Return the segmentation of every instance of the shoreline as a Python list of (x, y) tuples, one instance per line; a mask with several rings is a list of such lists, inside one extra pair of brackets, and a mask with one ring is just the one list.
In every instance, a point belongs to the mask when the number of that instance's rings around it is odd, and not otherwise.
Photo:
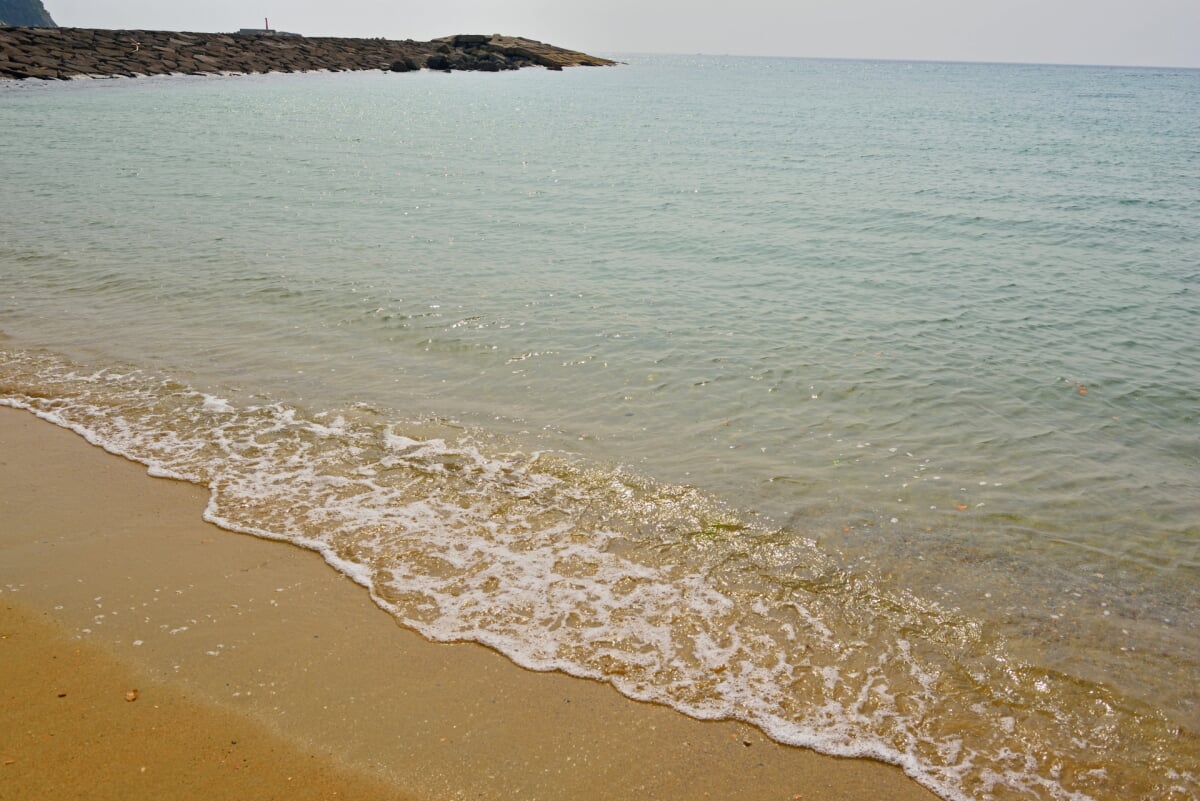
[[(479, 644), (434, 644), (401, 627), (371, 602), (364, 590), (325, 565), (318, 555), (287, 544), (227, 532), (200, 519), (207, 492), (196, 486), (148, 476), (144, 467), (96, 449), (74, 434), (15, 409), (0, 408), (0, 603), (7, 632), (14, 607), (53, 623), (63, 637), (122, 667), (129, 682), (138, 681), (179, 693), (210, 713), (235, 716), (337, 775), (388, 788), (395, 798), (609, 799), (613, 797), (791, 799), (932, 801), (936, 797), (894, 767), (866, 760), (839, 759), (772, 742), (745, 723), (696, 721), (668, 708), (629, 700), (607, 685), (559, 674), (529, 672)], [(185, 738), (159, 764), (182, 785), (192, 780), (198, 746)], [(122, 738), (122, 731), (95, 731), (103, 719), (61, 717), (55, 724), (77, 737)], [(8, 660), (0, 660), (0, 677), (13, 698), (32, 693), (30, 674)], [(5, 782), (21, 795), (18, 743), (0, 743)], [(88, 769), (64, 774), (63, 781), (87, 781)], [(73, 764), (104, 758), (82, 749)], [(245, 771), (244, 781), (263, 779), (260, 771)], [(183, 712), (174, 726), (188, 728)]]
[(264, 31), (252, 34), (65, 28), (0, 27), (0, 79), (70, 80), (74, 78), (188, 74), (195, 75), (378, 70), (404, 73), (418, 70), (499, 72), (537, 66), (556, 71), (575, 66), (611, 66), (617, 62), (525, 38), (500, 35), (455, 35), (426, 42), (372, 38), (308, 37)]

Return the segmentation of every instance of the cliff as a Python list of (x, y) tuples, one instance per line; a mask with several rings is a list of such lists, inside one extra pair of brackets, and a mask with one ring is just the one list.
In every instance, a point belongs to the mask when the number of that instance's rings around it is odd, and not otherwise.
[(57, 26), (40, 0), (0, 0), (0, 25), (40, 27), (53, 28)]
[(377, 70), (404, 72), (421, 69), (499, 71), (534, 66), (560, 71), (563, 67), (612, 65), (616, 62), (522, 38), (497, 35), (459, 35), (427, 42), (345, 38), (66, 28), (0, 27), (0, 78), (65, 79), (90, 76), (130, 76), (161, 74), (197, 74)]

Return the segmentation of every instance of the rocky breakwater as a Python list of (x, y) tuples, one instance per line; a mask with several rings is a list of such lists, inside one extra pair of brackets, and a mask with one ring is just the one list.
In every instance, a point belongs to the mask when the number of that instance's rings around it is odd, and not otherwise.
[(431, 41), (312, 37), (265, 34), (251, 35), (210, 33), (62, 28), (0, 27), (0, 79), (57, 79), (168, 74), (201, 74), (384, 70), (406, 72), (420, 69), (497, 71), (536, 66), (557, 70), (567, 66), (604, 66), (615, 62), (527, 39), (497, 35), (459, 35)]

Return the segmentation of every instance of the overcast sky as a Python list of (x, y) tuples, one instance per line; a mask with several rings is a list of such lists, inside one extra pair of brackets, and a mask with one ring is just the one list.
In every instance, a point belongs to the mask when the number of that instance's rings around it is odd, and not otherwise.
[(274, 28), (312, 35), (427, 39), (457, 33), (500, 33), (519, 35), (598, 54), (653, 52), (863, 58), (1139, 65), (1200, 67), (1200, 0), (843, 0), (607, 0), (598, 4), (565, 0), (273, 0), (43, 0), (56, 22), (61, 26), (206, 31), (228, 31), (243, 27), (261, 27), (266, 16)]

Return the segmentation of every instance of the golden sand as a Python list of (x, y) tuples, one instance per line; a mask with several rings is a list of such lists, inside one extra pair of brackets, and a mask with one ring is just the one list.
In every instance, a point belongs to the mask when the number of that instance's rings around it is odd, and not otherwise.
[(934, 797), (895, 768), (863, 760), (841, 760), (774, 743), (740, 722), (700, 722), (663, 707), (630, 701), (601, 683), (528, 671), (477, 644), (431, 644), (375, 607), (364, 590), (328, 567), (317, 555), (289, 545), (226, 532), (201, 520), (207, 493), (193, 485), (148, 477), (144, 468), (88, 445), (82, 438), (15, 410), (0, 408), (0, 688), (0, 801), (51, 798), (294, 799), (321, 798), (534, 801), (713, 798), (746, 801), (931, 801)]

